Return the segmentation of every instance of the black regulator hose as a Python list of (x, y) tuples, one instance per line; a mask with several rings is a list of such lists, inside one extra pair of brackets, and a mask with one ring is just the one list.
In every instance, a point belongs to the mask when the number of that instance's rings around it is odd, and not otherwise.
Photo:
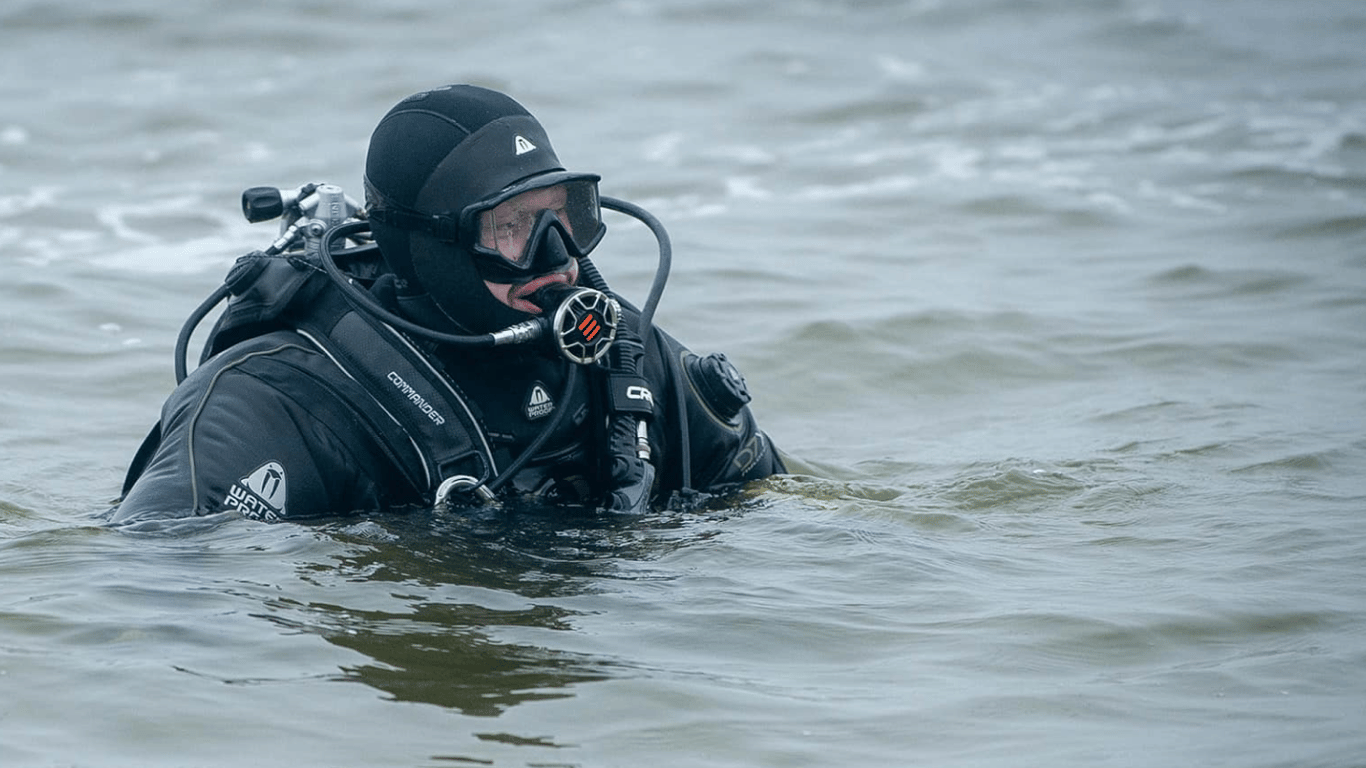
[[(555, 409), (550, 421), (516, 459), (494, 478), (485, 484), (489, 491), (496, 494), (524, 467), (545, 444), (571, 411), (568, 407)], [(571, 364), (560, 402), (568, 404), (576, 393), (582, 374), (581, 366)]]
[[(332, 242), (338, 238), (349, 237), (369, 229), (368, 221), (357, 220), (338, 225), (323, 236), (319, 248), (321, 266), (335, 284), (340, 288), (345, 299), (357, 310), (370, 313), (387, 323), (417, 336), (439, 343), (473, 347), (492, 347), (500, 342), (493, 334), (464, 335), (444, 333), (411, 322), (391, 312), (358, 287), (337, 267), (332, 251)], [(603, 207), (630, 215), (645, 224), (653, 233), (659, 243), (659, 261), (651, 291), (641, 312), (639, 332), (641, 338), (649, 338), (655, 312), (661, 298), (671, 267), (671, 245), (667, 232), (657, 218), (639, 206), (616, 198), (602, 197), (600, 201)], [(232, 292), (231, 285), (225, 284), (216, 289), (187, 319), (177, 338), (173, 362), (177, 385), (188, 376), (188, 347), (194, 331), (207, 315)], [(584, 258), (592, 287), (605, 293), (610, 292), (593, 265)], [(530, 331), (532, 320), (525, 330)]]
[[(660, 220), (644, 208), (626, 201), (609, 197), (602, 197), (600, 202), (603, 207), (629, 215), (646, 225), (657, 240), (659, 252), (655, 277), (646, 301), (641, 309), (637, 331), (638, 337), (643, 344), (648, 344), (654, 333), (653, 318), (670, 274), (672, 262), (672, 249), (670, 237)], [(686, 498), (692, 494), (691, 479), (690, 434), (686, 408), (686, 383), (683, 379), (682, 366), (668, 366), (672, 373), (680, 441), (681, 494)], [(603, 283), (599, 290), (607, 291), (606, 285), (594, 266), (586, 259), (581, 259), (581, 268), (589, 277)]]
[(633, 399), (632, 390), (637, 388), (636, 398), (650, 392), (639, 372), (640, 363), (644, 355), (644, 345), (635, 333), (627, 331), (621, 333), (608, 353), (610, 361), (607, 374), (609, 397), (613, 412), (609, 420), (609, 442), (611, 462), (608, 472), (612, 486), (604, 505), (612, 511), (631, 514), (647, 513), (655, 479), (655, 466), (650, 462), (651, 450), (649, 443), (648, 424), (653, 412), (653, 397), (643, 401)]
[(324, 270), (351, 306), (358, 311), (371, 314), (386, 323), (415, 335), (438, 343), (472, 347), (492, 347), (498, 342), (494, 334), (462, 335), (437, 331), (404, 319), (381, 305), (367, 292), (358, 287), (337, 265), (332, 253), (332, 242), (337, 239), (349, 237), (370, 228), (367, 221), (354, 221), (335, 226), (323, 236), (319, 244), (319, 260)]
[(193, 311), (181, 328), (176, 341), (173, 361), (177, 386), (188, 376), (188, 365), (187, 360), (189, 343), (194, 331), (212, 309), (225, 299), (231, 292), (231, 286), (228, 282), (220, 286)]
[[(356, 310), (369, 312), (385, 322), (417, 336), (439, 343), (476, 347), (491, 347), (499, 343), (499, 338), (493, 334), (462, 335), (445, 333), (421, 326), (392, 313), (359, 288), (338, 268), (332, 254), (332, 241), (362, 232), (369, 228), (368, 221), (358, 220), (336, 226), (323, 236), (318, 250), (323, 269), (342, 290), (344, 296)], [(653, 318), (668, 280), (672, 261), (672, 247), (668, 233), (660, 221), (642, 207), (617, 198), (602, 197), (600, 202), (603, 207), (629, 215), (646, 224), (658, 242), (658, 262), (651, 289), (641, 310), (637, 332), (642, 339), (650, 338), (653, 328)], [(610, 290), (594, 265), (585, 258), (579, 261), (591, 287), (610, 294)], [(538, 321), (528, 321), (528, 329)]]
[[(599, 200), (602, 207), (628, 215), (640, 221), (650, 229), (658, 244), (658, 262), (652, 285), (646, 301), (641, 309), (637, 333), (642, 340), (648, 340), (652, 334), (654, 316), (661, 299), (671, 270), (672, 258), (671, 240), (661, 221), (642, 207), (620, 199), (604, 196)], [(607, 285), (590, 261), (588, 268), (594, 277), (602, 286), (591, 286), (608, 293)]]
[[(443, 333), (411, 322), (389, 311), (356, 285), (337, 265), (332, 252), (332, 242), (337, 239), (352, 236), (368, 229), (368, 222), (358, 220), (336, 226), (323, 237), (319, 245), (319, 260), (324, 271), (342, 292), (343, 297), (355, 310), (370, 313), (383, 321), (417, 336), (441, 343), (473, 347), (493, 347), (499, 342), (495, 334), (462, 335)], [(188, 316), (177, 337), (173, 359), (176, 383), (180, 384), (188, 375), (188, 348), (194, 331), (209, 313), (232, 293), (237, 282), (229, 277)], [(529, 332), (537, 321), (529, 321), (524, 331)]]
[[(612, 197), (605, 197), (600, 200), (603, 208), (626, 214), (646, 225), (660, 247), (660, 260), (654, 271), (654, 281), (642, 307), (637, 332), (642, 343), (649, 343), (654, 333), (654, 313), (664, 295), (664, 287), (669, 281), (669, 272), (673, 267), (673, 244), (669, 239), (669, 233), (658, 218), (639, 205)], [(683, 379), (683, 366), (671, 365), (668, 369), (673, 371), (673, 393), (679, 416), (679, 466), (682, 471), (682, 494), (685, 498), (693, 493), (693, 452), (687, 422), (687, 383)], [(595, 266), (585, 259), (578, 261), (592, 277), (602, 280)], [(598, 290), (607, 292), (607, 283), (603, 282)]]

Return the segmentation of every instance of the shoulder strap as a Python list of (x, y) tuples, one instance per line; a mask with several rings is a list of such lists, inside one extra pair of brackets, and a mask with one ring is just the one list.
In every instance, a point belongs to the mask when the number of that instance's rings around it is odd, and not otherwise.
[(423, 457), (429, 484), (426, 494), (431, 495), (445, 479), (464, 475), (482, 483), (498, 472), (485, 431), (462, 393), (433, 366), (428, 358), (398, 331), (369, 314), (352, 309), (336, 291), (323, 291), (310, 305), (295, 327), (323, 351), (349, 377), (361, 384), (374, 400), (414, 441)]

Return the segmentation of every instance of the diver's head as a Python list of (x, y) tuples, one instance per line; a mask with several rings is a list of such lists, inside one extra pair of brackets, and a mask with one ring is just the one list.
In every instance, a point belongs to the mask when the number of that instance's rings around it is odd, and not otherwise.
[(579, 258), (591, 251), (603, 235), (596, 175), (565, 172), (539, 122), (516, 101), (498, 92), (469, 85), (452, 85), (409, 96), (388, 112), (372, 134), (365, 171), (365, 193), (374, 236), (404, 294), (428, 294), (445, 315), (467, 332), (484, 333), (510, 326), (541, 310), (525, 298), (547, 284), (576, 282)]

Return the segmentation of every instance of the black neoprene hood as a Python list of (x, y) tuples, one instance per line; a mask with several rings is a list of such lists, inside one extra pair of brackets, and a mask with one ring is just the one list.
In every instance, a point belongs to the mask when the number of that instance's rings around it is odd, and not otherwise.
[(458, 213), (466, 206), (490, 196), (509, 185), (538, 174), (563, 169), (541, 125), (523, 106), (504, 94), (474, 86), (460, 85), (425, 91), (406, 98), (387, 113), (372, 134), (366, 168), (367, 186), (384, 199), (371, 202), (392, 204), (427, 213)]
[(410, 294), (428, 293), (445, 314), (458, 325), (473, 332), (487, 332), (523, 320), (527, 316), (498, 302), (486, 289), (469, 253), (449, 234), (444, 237), (387, 219), (384, 214), (393, 211), (420, 216), (447, 215), (456, 219), (464, 208), (493, 196), (510, 185), (537, 175), (564, 170), (542, 126), (522, 105), (504, 94), (473, 85), (450, 85), (411, 95), (393, 107), (382, 119), (371, 136), (365, 171), (365, 187), (374, 236), (389, 266)]

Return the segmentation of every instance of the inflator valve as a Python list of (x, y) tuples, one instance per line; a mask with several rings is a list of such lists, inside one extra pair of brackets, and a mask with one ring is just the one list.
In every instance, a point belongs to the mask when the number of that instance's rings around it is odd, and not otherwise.
[(727, 421), (732, 421), (751, 400), (744, 378), (736, 368), (723, 354), (715, 353), (703, 358), (689, 357), (686, 366), (689, 377), (702, 396), (720, 417)]

